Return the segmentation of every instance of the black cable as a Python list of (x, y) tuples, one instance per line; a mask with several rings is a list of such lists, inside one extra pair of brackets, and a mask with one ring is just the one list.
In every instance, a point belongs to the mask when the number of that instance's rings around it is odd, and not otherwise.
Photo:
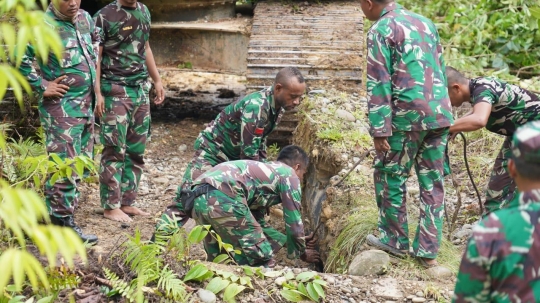
[(479, 203), (481, 214), (484, 214), (484, 210), (480, 194), (473, 177), (469, 167), (467, 156), (467, 151), (466, 149), (467, 145), (467, 141), (463, 133), (459, 131), (458, 135), (460, 135), (463, 140), (463, 148), (464, 160), (467, 172), (469, 177), (477, 196)]

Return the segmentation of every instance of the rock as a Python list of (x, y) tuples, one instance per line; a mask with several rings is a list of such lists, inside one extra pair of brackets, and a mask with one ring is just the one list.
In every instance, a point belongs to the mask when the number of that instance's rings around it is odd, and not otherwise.
[(275, 284), (279, 286), (283, 285), (283, 283), (284, 283), (288, 280), (284, 277), (279, 277), (275, 279)]
[(470, 224), (464, 224), (462, 227), (462, 229), (471, 229), (474, 227)]
[(424, 293), (421, 291), (417, 292), (415, 295), (418, 297), (424, 297)]
[(427, 269), (426, 268), (426, 273), (429, 277), (442, 280), (447, 279), (453, 277), (453, 273), (448, 269), (445, 267), (441, 266), (437, 266)]
[(356, 120), (355, 116), (351, 113), (345, 110), (339, 109), (336, 112), (336, 116), (341, 119), (352, 122), (355, 122)]
[(293, 268), (293, 273), (296, 275), (300, 274), (302, 271), (300, 268)]
[(400, 289), (400, 286), (398, 286), (398, 281), (394, 278), (387, 278), (381, 279), (382, 285), (373, 285), (373, 296), (382, 298), (388, 300), (397, 301), (402, 300), (404, 296)]
[(197, 293), (198, 296), (202, 303), (215, 303), (216, 301), (216, 295), (210, 291), (203, 289), (199, 289)]
[(426, 301), (426, 299), (422, 297), (416, 297), (412, 299), (412, 302), (415, 303), (421, 303)]
[(342, 154), (341, 158), (346, 161), (350, 158), (349, 157), (347, 153), (343, 153), (345, 154)]
[(357, 293), (361, 290), (360, 289), (356, 287), (353, 287), (352, 290), (352, 292), (356, 294)]
[(169, 179), (166, 177), (157, 177), (159, 178), (155, 178), (152, 180), (154, 183), (161, 184), (165, 184), (169, 183)]
[(182, 144), (178, 147), (178, 151), (183, 152), (187, 150), (187, 146), (186, 144)]
[(460, 239), (467, 239), (471, 237), (473, 233), (474, 232), (470, 229), (463, 229), (455, 233), (454, 237)]
[(456, 239), (451, 242), (455, 245), (457, 245), (461, 244), (461, 239)]
[(359, 100), (361, 102), (366, 102), (369, 100), (365, 97), (360, 97)]
[(390, 262), (390, 258), (388, 254), (380, 250), (369, 250), (361, 253), (354, 258), (349, 267), (348, 272), (351, 275), (362, 276), (366, 275), (379, 274), (383, 274), (386, 270)]
[(336, 281), (334, 277), (330, 276), (327, 276), (326, 279), (327, 282), (332, 285), (335, 284)]

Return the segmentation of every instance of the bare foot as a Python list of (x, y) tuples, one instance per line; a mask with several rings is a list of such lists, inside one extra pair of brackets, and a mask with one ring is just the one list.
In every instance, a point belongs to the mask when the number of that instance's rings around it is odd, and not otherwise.
[(132, 206), (122, 205), (120, 208), (125, 214), (134, 216), (138, 215), (142, 216), (146, 216), (151, 215), (148, 213), (143, 211), (136, 207)]
[(111, 209), (109, 210), (105, 209), (103, 215), (104, 213), (104, 217), (114, 221), (123, 222), (131, 222), (132, 220), (123, 210), (119, 209)]

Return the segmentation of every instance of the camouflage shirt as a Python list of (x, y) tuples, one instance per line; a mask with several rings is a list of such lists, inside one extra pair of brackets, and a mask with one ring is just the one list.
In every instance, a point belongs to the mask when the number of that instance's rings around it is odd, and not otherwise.
[(450, 101), (447, 90), (445, 68), (439, 36), (436, 27), (429, 19), (406, 10), (400, 5), (396, 3), (391, 3), (383, 11), (379, 20), (373, 24), (368, 33), (367, 42), (368, 48), (367, 71), (367, 83), (369, 115), (372, 137), (387, 137), (392, 135), (392, 130), (407, 131), (417, 131), (434, 129), (451, 126), (453, 120)]
[(146, 43), (149, 39), (151, 18), (149, 10), (144, 4), (137, 2), (137, 8), (121, 6), (118, 1), (114, 1), (96, 13), (95, 18), (96, 25), (100, 30), (100, 34), (103, 48), (101, 66), (101, 76), (102, 80), (119, 83), (124, 85), (135, 86), (147, 80), (149, 76), (146, 65)]
[(492, 105), (491, 113), (487, 123), (486, 128), (492, 132), (507, 136), (511, 136), (518, 127), (530, 121), (540, 120), (540, 97), (524, 89), (497, 79), (496, 78), (478, 78), (470, 80), (471, 103), (474, 105), (480, 102), (486, 102)]
[(304, 230), (301, 215), (301, 186), (300, 181), (292, 168), (280, 162), (271, 162), (265, 163), (248, 160), (238, 160), (219, 164), (208, 171), (195, 180), (193, 184), (210, 184), (228, 196), (249, 206), (250, 210), (255, 213), (263, 213), (272, 206), (281, 203), (283, 207), (287, 241), (288, 257), (292, 259), (299, 257), (305, 250)]
[(37, 60), (40, 70), (39, 74), (32, 65), (36, 55), (35, 47), (29, 45), (23, 58), (19, 70), (28, 80), (33, 89), (41, 96), (50, 82), (63, 75), (68, 76), (59, 83), (69, 86), (67, 93), (62, 97), (39, 98), (38, 106), (41, 117), (89, 117), (93, 116), (94, 85), (96, 80), (96, 64), (97, 46), (99, 42), (98, 33), (90, 14), (80, 9), (73, 22), (59, 20), (49, 6), (46, 13), (54, 19), (55, 24), (47, 24), (56, 30), (61, 38), (64, 50), (59, 61), (53, 53), (49, 55), (47, 64), (40, 59)]
[(275, 101), (273, 97), (273, 86), (264, 90), (250, 94), (243, 98), (227, 106), (207, 128), (201, 132), (195, 143), (195, 149), (203, 149), (214, 155), (218, 155), (229, 160), (249, 159), (258, 161), (266, 159), (266, 140), (270, 133), (274, 130), (281, 119), (284, 112), (283, 108), (278, 112), (276, 109)]
[(513, 201), (507, 208), (496, 211), (483, 219), (474, 229), (461, 263), (457, 283), (455, 289), (454, 302), (540, 302), (540, 277), (538, 273), (540, 266), (539, 254), (540, 250), (540, 189), (520, 193), (520, 198)]

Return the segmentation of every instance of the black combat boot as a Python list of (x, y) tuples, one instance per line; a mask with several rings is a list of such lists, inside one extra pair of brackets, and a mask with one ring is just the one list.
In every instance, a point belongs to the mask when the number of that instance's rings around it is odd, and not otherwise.
[(84, 234), (80, 227), (79, 227), (75, 224), (73, 216), (61, 217), (59, 217), (51, 216), (51, 222), (55, 225), (72, 228), (77, 234), (81, 239), (83, 242), (87, 242), (91, 244), (94, 244), (98, 242), (98, 240), (97, 236), (89, 234)]

